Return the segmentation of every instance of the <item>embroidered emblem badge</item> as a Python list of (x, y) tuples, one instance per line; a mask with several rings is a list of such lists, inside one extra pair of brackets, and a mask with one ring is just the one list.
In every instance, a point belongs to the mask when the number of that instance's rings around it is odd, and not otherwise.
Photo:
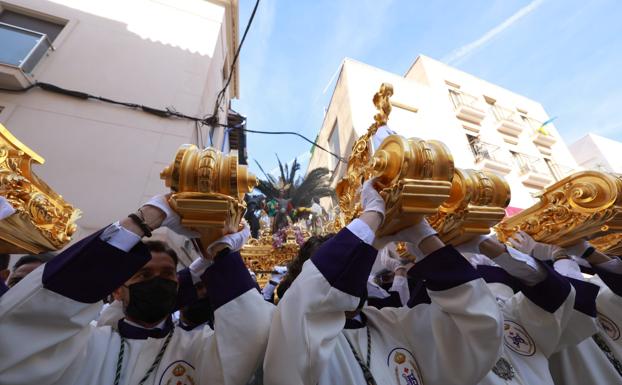
[(515, 376), (515, 371), (512, 366), (505, 358), (501, 357), (496, 363), (492, 370), (496, 375), (504, 380), (508, 381), (512, 380)]
[(414, 355), (408, 350), (401, 348), (394, 348), (389, 354), (387, 360), (387, 364), (395, 376), (396, 382), (401, 385), (424, 385), (420, 374), (421, 373)]
[(620, 337), (620, 330), (616, 323), (609, 318), (599, 312), (598, 311), (597, 316), (598, 322), (601, 328), (608, 336), (610, 338), (614, 341), (618, 340)]
[(535, 354), (536, 350), (535, 344), (533, 340), (521, 325), (509, 320), (504, 320), (504, 344), (511, 350), (523, 356), (531, 356)]
[(159, 384), (166, 385), (198, 385), (195, 381), (194, 374), (194, 367), (185, 361), (180, 360), (172, 363), (165, 369), (160, 379)]

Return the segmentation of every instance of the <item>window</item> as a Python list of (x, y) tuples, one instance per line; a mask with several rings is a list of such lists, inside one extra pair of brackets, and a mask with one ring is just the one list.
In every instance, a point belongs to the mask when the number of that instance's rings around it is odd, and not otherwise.
[[(339, 132), (337, 120), (335, 120), (328, 142), (330, 151), (335, 154), (340, 155), (340, 151)], [(338, 164), (337, 159), (332, 155), (329, 157), (331, 166), (330, 165), (331, 170), (334, 170)]]
[(20, 68), (23, 72), (30, 73), (36, 65), (52, 46), (52, 43), (63, 29), (64, 25), (22, 14), (9, 10), (4, 9), (0, 14), (0, 63)]

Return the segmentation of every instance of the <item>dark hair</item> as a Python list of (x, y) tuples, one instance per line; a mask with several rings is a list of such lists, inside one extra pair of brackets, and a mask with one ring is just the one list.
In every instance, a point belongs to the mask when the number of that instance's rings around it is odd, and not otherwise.
[(8, 268), (10, 260), (10, 254), (6, 254), (2, 253), (4, 254), (0, 254), (0, 270), (4, 270)]
[(149, 252), (161, 252), (165, 253), (173, 259), (176, 266), (178, 262), (178, 255), (173, 249), (169, 247), (167, 243), (162, 241), (156, 240), (143, 241)]
[(322, 244), (334, 236), (334, 233), (330, 233), (322, 236), (312, 236), (301, 246), (296, 257), (289, 262), (287, 268), (287, 272), (276, 289), (278, 297), (282, 298), (287, 289), (288, 289), (299, 274), (301, 273), (303, 264), (317, 251)]
[(55, 255), (51, 253), (47, 252), (36, 255), (32, 254), (20, 257), (13, 267), (13, 271), (17, 270), (21, 266), (32, 263), (38, 263), (43, 264), (47, 262), (52, 259)]

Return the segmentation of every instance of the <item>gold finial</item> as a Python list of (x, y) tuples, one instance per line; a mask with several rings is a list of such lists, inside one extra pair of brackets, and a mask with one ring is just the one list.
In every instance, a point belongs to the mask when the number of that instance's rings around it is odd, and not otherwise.
[(379, 91), (374, 95), (373, 99), (373, 103), (379, 112), (374, 116), (375, 125), (371, 126), (377, 128), (387, 124), (388, 119), (392, 109), (391, 105), (390, 98), (393, 94), (393, 86), (389, 83), (382, 83)]

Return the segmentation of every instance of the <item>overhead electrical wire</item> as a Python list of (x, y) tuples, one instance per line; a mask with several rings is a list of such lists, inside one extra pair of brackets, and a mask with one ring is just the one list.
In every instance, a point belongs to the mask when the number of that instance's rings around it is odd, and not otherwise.
[[(136, 103), (126, 102), (120, 101), (79, 91), (64, 88), (45, 82), (36, 82), (22, 89), (14, 89), (0, 88), (0, 92), (24, 93), (34, 88), (39, 88), (43, 90), (85, 100), (91, 99), (135, 109), (164, 118), (177, 118), (190, 120), (195, 122), (195, 129), (198, 145), (202, 146), (204, 145), (201, 127), (205, 125), (212, 126), (219, 126), (231, 129), (235, 129), (251, 133), (273, 135), (293, 135), (301, 138), (315, 147), (335, 157), (340, 162), (347, 162), (343, 158), (299, 133), (290, 131), (265, 131), (244, 129), (241, 125), (232, 126), (218, 123), (218, 111), (226, 90), (230, 84), (240, 52), (257, 11), (260, 1), (261, 0), (257, 0), (253, 9), (239, 45), (236, 50), (229, 72), (227, 79), (223, 87), (217, 95), (213, 114), (201, 118), (188, 115), (178, 112), (173, 106), (162, 109), (151, 107)], [(211, 144), (211, 131), (210, 129), (210, 146)]]
[(217, 96), (215, 105), (214, 110), (212, 115), (217, 118), (218, 114), (218, 110), (222, 101), (224, 94), (230, 83), (233, 75), (234, 71), (240, 52), (253, 21), (260, 2), (260, 0), (257, 0), (250, 16), (241, 40), (239, 45), (236, 50), (232, 63), (230, 67), (229, 72), (226, 83), (223, 87), (219, 92)]
[(67, 89), (49, 83), (41, 82), (35, 82), (27, 87), (20, 89), (14, 89), (0, 88), (0, 92), (24, 93), (35, 88), (39, 88), (45, 91), (59, 94), (84, 100), (90, 99), (134, 109), (163, 118), (176, 118), (189, 120), (195, 122), (195, 129), (202, 142), (201, 126), (205, 125), (216, 126), (239, 130), (251, 133), (274, 135), (293, 135), (301, 138), (319, 149), (328, 153), (335, 157), (340, 161), (346, 162), (344, 159), (301, 134), (296, 132), (286, 131), (267, 131), (251, 130), (243, 128), (240, 125), (236, 126), (232, 126), (215, 122), (214, 116), (209, 116), (201, 118), (188, 115), (179, 112), (173, 107), (169, 107), (162, 109), (151, 107), (136, 103), (126, 102), (116, 100), (79, 91)]

